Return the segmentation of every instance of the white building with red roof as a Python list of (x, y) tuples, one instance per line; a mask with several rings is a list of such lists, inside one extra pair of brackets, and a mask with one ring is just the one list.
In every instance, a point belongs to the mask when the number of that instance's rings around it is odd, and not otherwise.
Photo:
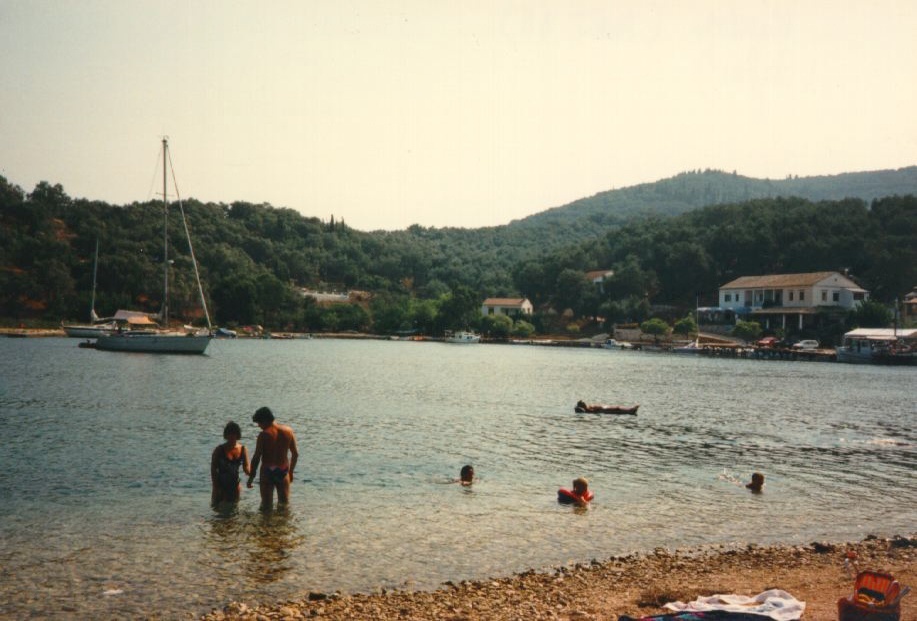
[(482, 304), (481, 311), (483, 316), (502, 314), (511, 316), (524, 315), (531, 315), (533, 312), (533, 305), (527, 298), (487, 298)]

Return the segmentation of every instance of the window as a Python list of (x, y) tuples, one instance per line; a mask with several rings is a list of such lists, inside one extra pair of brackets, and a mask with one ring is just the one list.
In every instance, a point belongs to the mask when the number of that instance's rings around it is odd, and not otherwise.
[(794, 290), (793, 292), (792, 290), (788, 292), (788, 299), (789, 301), (793, 301), (794, 299)]
[(805, 299), (805, 294), (804, 290), (799, 290), (799, 301), (804, 301)]
[(728, 293), (724, 295), (724, 301), (727, 302), (731, 302), (731, 294)]
[(488, 310), (488, 315), (493, 315), (495, 311), (495, 310), (493, 307), (489, 307)]
[(865, 297), (864, 293), (860, 292), (855, 292), (853, 295), (853, 299), (856, 301), (861, 301), (865, 299)]
[(835, 303), (839, 302), (839, 293), (838, 291), (834, 291), (832, 294), (832, 299)]
[(826, 290), (822, 290), (821, 293), (821, 300), (822, 302), (826, 302), (827, 300), (827, 292)]

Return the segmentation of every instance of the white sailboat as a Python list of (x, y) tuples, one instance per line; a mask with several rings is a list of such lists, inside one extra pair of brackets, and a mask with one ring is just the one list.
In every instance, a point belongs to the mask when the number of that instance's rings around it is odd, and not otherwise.
[(699, 301), (696, 297), (695, 318), (695, 323), (697, 330), (695, 340), (680, 346), (673, 347), (672, 352), (679, 354), (699, 354), (704, 352), (704, 349), (701, 344), (700, 337), (699, 310)]
[(62, 328), (68, 337), (83, 338), (96, 338), (101, 335), (108, 334), (116, 330), (117, 325), (114, 319), (100, 319), (97, 314), (95, 308), (95, 301), (97, 274), (97, 270), (99, 247), (99, 241), (97, 237), (93, 266), (93, 278), (90, 311), (90, 318), (91, 324), (67, 324), (61, 323)]
[[(184, 229), (188, 243), (202, 305), (208, 328), (196, 331), (129, 331), (119, 331), (98, 336), (94, 346), (99, 350), (145, 353), (170, 353), (203, 354), (212, 339), (212, 327), (204, 296), (197, 264), (183, 207), (179, 198), (177, 202), (181, 212)], [(168, 173), (170, 162), (167, 138), (163, 138), (163, 197), (164, 219), (164, 291), (161, 315), (162, 325), (169, 327), (169, 277), (168, 240), (169, 207), (168, 196)]]

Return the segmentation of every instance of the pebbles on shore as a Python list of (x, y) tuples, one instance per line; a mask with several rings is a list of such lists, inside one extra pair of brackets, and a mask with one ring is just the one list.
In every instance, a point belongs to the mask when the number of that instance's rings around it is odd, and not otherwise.
[[(637, 617), (665, 612), (662, 605), (675, 600), (690, 601), (698, 596), (719, 593), (755, 594), (771, 588), (782, 588), (807, 604), (805, 621), (834, 621), (837, 617), (836, 599), (852, 593), (853, 580), (843, 566), (847, 554), (855, 554), (860, 569), (883, 569), (895, 575), (903, 585), (917, 583), (917, 537), (875, 538), (871, 537), (859, 543), (839, 544), (818, 542), (799, 546), (747, 546), (743, 548), (714, 547), (671, 551), (660, 547), (650, 553), (629, 555), (541, 571), (527, 571), (510, 577), (476, 581), (448, 582), (434, 592), (397, 590), (371, 594), (311, 593), (301, 601), (255, 606), (235, 602), (201, 617), (205, 621), (258, 621), (316, 619), (339, 621), (355, 619), (386, 621), (413, 619), (439, 619), (451, 621), (516, 620), (614, 621), (623, 614)], [(902, 600), (902, 619), (917, 619), (917, 602)]]

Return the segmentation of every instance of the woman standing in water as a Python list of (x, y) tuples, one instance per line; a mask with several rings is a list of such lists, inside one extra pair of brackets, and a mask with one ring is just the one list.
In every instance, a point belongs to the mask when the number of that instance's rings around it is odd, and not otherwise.
[(217, 446), (212, 453), (211, 466), (212, 494), (212, 503), (216, 505), (222, 502), (237, 502), (240, 495), (240, 480), (239, 469), (241, 465), (244, 474), (250, 474), (251, 470), (247, 449), (239, 443), (241, 436), (241, 429), (237, 423), (230, 421), (224, 428), (223, 436), (226, 442)]

